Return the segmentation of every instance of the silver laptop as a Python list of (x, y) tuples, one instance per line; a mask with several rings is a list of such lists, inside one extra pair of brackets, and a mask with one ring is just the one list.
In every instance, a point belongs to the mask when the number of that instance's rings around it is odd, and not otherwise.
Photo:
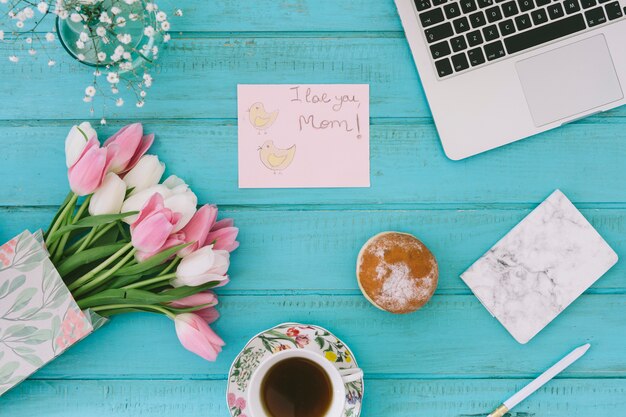
[(453, 160), (462, 159), (565, 124), (572, 121), (625, 104), (626, 78), (626, 0), (395, 0), (446, 155)]

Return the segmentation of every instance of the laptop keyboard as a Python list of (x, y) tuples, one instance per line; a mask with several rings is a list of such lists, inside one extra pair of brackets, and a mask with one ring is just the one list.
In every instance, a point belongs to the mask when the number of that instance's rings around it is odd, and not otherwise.
[(626, 7), (622, 8), (619, 1), (610, 0), (420, 0), (414, 0), (438, 75), (443, 78), (505, 57), (621, 18), (626, 14)]

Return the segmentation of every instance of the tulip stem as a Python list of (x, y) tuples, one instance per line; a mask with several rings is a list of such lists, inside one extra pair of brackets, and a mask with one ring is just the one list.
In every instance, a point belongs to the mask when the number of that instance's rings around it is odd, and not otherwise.
[(162, 275), (166, 274), (179, 264), (182, 259), (183, 258), (177, 257), (172, 261), (171, 261), (169, 265), (162, 271), (161, 271), (160, 275)]
[(93, 226), (89, 233), (83, 237), (79, 240), (66, 251), (69, 253), (79, 253), (83, 251), (91, 242), (98, 231), (100, 226)]
[[(65, 222), (69, 212), (73, 209), (78, 198), (78, 195), (72, 193), (72, 197), (65, 207), (62, 209), (61, 213), (56, 220), (47, 233), (49, 237), (56, 232), (59, 228)], [(46, 241), (46, 246), (48, 247), (50, 246), (48, 241)]]
[(106, 310), (125, 309), (133, 308), (153, 310), (157, 312), (161, 313), (167, 316), (173, 320), (177, 317), (175, 314), (162, 307), (152, 305), (134, 304), (113, 304), (111, 305), (105, 305), (96, 307), (92, 307), (91, 310), (95, 312)]
[[(125, 254), (128, 250), (132, 248), (132, 242), (129, 242), (97, 267), (95, 268), (72, 283), (68, 288), (73, 292), (83, 285), (85, 283), (89, 281), (100, 272), (111, 264), (120, 257)], [(135, 250), (130, 252), (134, 254)]]
[[(136, 249), (133, 248), (124, 258), (117, 263), (114, 267), (100, 275), (98, 275), (91, 281), (86, 283), (77, 289), (73, 293), (74, 297), (79, 296), (87, 292), (91, 289), (97, 286), (114, 274), (121, 268), (126, 265), (129, 260), (135, 255)], [(133, 243), (128, 243), (131, 245)], [(124, 246), (127, 247), (128, 245)]]
[(79, 220), (80, 220), (85, 211), (88, 207), (93, 194), (87, 196), (83, 202), (82, 201), (81, 205), (76, 214), (73, 218), (72, 223), (74, 223)]
[(130, 289), (139, 288), (156, 283), (169, 280), (176, 277), (176, 273), (169, 273), (171, 274), (160, 275), (156, 277), (143, 281), (121, 287), (123, 289)]

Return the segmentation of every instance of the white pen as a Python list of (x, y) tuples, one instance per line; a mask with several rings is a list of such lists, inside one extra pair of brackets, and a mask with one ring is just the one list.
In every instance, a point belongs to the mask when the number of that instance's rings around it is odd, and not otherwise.
[(560, 373), (585, 354), (590, 347), (590, 344), (586, 344), (575, 349), (570, 353), (522, 389), (507, 400), (492, 412), (488, 417), (502, 417), (509, 411)]

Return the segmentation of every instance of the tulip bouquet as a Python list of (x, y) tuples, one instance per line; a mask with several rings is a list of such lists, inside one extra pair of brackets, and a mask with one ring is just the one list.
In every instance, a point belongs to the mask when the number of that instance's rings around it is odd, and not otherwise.
[(127, 125), (100, 145), (94, 129), (86, 122), (71, 128), (65, 143), (65, 149), (70, 191), (44, 235), (45, 243), (52, 261), (80, 308), (88, 309), (105, 317), (131, 312), (142, 311), (162, 314), (174, 320), (176, 332), (184, 347), (208, 360), (214, 361), (225, 342), (208, 326), (219, 317), (215, 307), (218, 301), (211, 289), (228, 284), (229, 253), (238, 247), (237, 237), (238, 231), (231, 218), (217, 221), (218, 208), (213, 205), (205, 205), (197, 209), (197, 197), (183, 180), (173, 175), (160, 182), (166, 168), (156, 155), (146, 155), (154, 140), (154, 134), (144, 135), (142, 124)]

